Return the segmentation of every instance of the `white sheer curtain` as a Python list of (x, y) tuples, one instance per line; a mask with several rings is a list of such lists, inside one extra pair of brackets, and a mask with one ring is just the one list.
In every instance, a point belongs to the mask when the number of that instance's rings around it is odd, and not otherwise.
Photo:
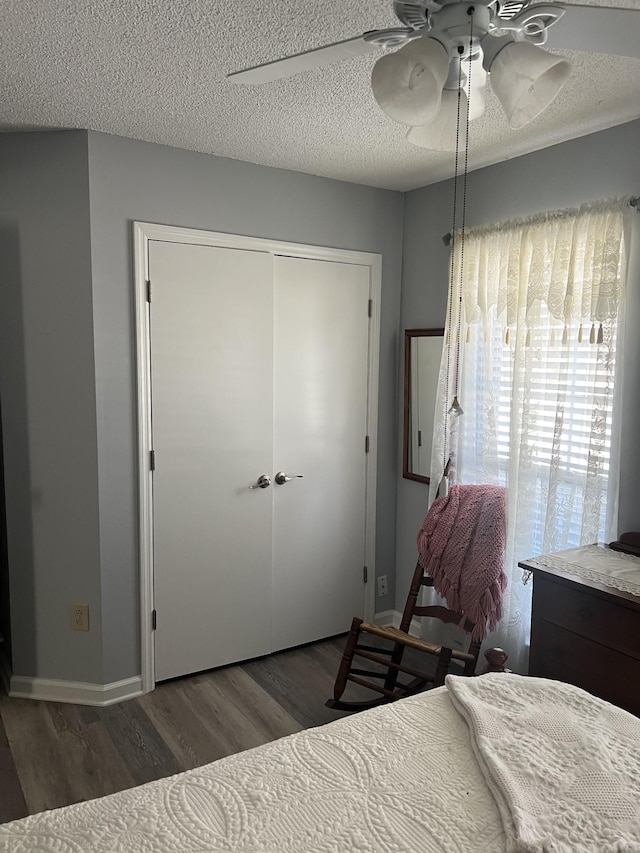
[[(578, 210), (562, 211), (466, 232), (463, 248), (459, 233), (454, 242), (448, 315), (435, 414), (430, 496), (433, 501), (446, 461), (451, 457), (449, 482), (501, 484), (507, 486), (507, 542), (506, 565), (509, 582), (501, 626), (487, 641), (508, 650), (511, 668), (526, 673), (530, 616), (531, 587), (523, 585), (518, 560), (608, 538), (616, 532), (619, 421), (613, 384), (619, 353), (625, 270), (624, 219), (629, 210), (628, 199), (586, 205)], [(447, 414), (455, 392), (465, 413), (458, 418)]]

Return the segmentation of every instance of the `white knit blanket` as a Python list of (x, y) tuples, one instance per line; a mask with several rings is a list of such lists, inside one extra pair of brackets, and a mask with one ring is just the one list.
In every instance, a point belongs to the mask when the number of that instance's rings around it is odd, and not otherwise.
[(472, 679), (448, 675), (446, 683), (451, 701), (468, 724), (473, 751), (500, 812), (507, 839), (507, 851), (530, 853), (633, 853), (640, 850), (640, 720), (633, 716), (570, 685), (550, 680), (495, 674)]

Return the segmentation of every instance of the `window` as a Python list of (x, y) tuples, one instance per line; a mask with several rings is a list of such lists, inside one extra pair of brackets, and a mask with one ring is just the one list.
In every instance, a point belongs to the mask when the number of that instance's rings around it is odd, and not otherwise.
[[(454, 241), (447, 335), (441, 368), (430, 479), (437, 488), (446, 460), (450, 457), (452, 482), (501, 484), (507, 489), (507, 544), (506, 567), (510, 580), (503, 621), (493, 642), (508, 649), (516, 668), (522, 671), (529, 626), (530, 590), (523, 587), (517, 561), (610, 538), (617, 485), (615, 383), (617, 329), (621, 316), (625, 269), (624, 218), (629, 208), (626, 200), (586, 205), (579, 210), (557, 212), (497, 226), (470, 230), (465, 236), (463, 255), (460, 238)], [(465, 413), (458, 418), (447, 414), (455, 393)]]
[[(587, 475), (590, 464), (600, 470), (596, 499), (600, 507), (593, 541), (605, 539), (607, 492), (611, 447), (613, 412), (613, 378), (615, 371), (616, 325), (609, 320), (603, 324), (602, 343), (597, 345), (598, 327), (584, 329), (578, 341), (579, 326), (563, 344), (563, 328), (558, 329), (545, 307), (540, 325), (532, 332), (525, 366), (531, 375), (531, 386), (527, 409), (512, 410), (512, 385), (514, 378), (514, 352), (511, 342), (507, 343), (501, 325), (494, 321), (491, 345), (487, 346), (481, 333), (471, 334), (465, 346), (465, 361), (469, 363), (469, 377), (477, 414), (472, 431), (462, 431), (458, 449), (460, 460), (458, 467), (464, 469), (466, 460), (483, 469), (481, 460), (485, 454), (493, 461), (495, 435), (495, 465), (498, 484), (507, 486), (513, 417), (519, 419), (528, 433), (529, 459), (522, 463), (530, 466), (532, 481), (529, 486), (537, 491), (531, 534), (531, 555), (582, 545), (585, 508), (582, 484)], [(483, 382), (484, 364), (491, 363), (491, 384)], [(551, 471), (555, 472), (553, 501), (549, 496)], [(465, 409), (469, 407), (468, 394), (464, 393)], [(554, 506), (547, 519), (547, 509)]]

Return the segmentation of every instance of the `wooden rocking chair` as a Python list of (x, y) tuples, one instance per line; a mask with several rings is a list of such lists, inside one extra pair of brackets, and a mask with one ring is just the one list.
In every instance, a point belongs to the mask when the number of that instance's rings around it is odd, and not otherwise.
[[(433, 586), (433, 581), (418, 562), (415, 570), (399, 629), (364, 623), (359, 617), (353, 619), (335, 684), (333, 698), (326, 702), (327, 706), (337, 710), (358, 711), (420, 692), (430, 686), (437, 687), (443, 684), (452, 662), (458, 662), (457, 672), (470, 676), (475, 673), (481, 642), (470, 641), (467, 652), (432, 643), (408, 634), (413, 617), (430, 617), (445, 623), (461, 625), (464, 615), (438, 605), (420, 607), (417, 603), (421, 588)], [(341, 698), (349, 681), (372, 691), (376, 695), (368, 701), (343, 701)], [(424, 671), (413, 666), (407, 666), (402, 662), (407, 647), (425, 653), (433, 665)], [(501, 649), (491, 649), (486, 654), (490, 671), (504, 671), (503, 665), (507, 656)], [(376, 670), (358, 668), (356, 658), (377, 664), (382, 669)], [(474, 625), (468, 619), (462, 626), (465, 633), (471, 635)], [(401, 683), (398, 679), (401, 673), (413, 677), (410, 681)], [(373, 645), (366, 637), (377, 638), (379, 645)]]

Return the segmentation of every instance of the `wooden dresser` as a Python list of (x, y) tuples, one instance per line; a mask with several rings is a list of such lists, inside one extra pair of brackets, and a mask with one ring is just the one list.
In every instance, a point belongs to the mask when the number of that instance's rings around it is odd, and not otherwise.
[[(533, 599), (529, 674), (569, 682), (629, 711), (640, 716), (640, 596), (622, 591), (590, 578), (581, 577), (579, 568), (573, 569), (570, 563), (562, 567), (543, 565), (532, 559), (518, 565), (533, 572)], [(638, 577), (640, 581), (640, 559), (638, 559)]]

